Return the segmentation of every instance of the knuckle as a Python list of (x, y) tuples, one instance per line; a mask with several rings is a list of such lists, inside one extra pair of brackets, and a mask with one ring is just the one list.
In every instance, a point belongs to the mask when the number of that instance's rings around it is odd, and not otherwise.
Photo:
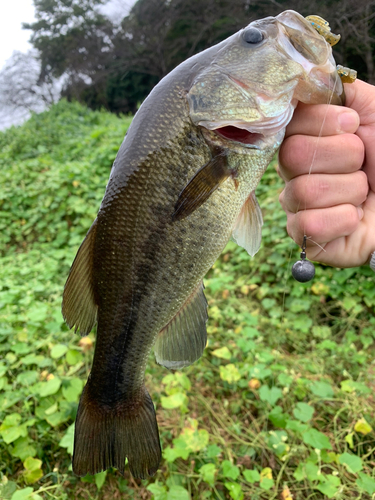
[(291, 199), (297, 207), (311, 208), (315, 205), (318, 198), (325, 191), (329, 190), (329, 186), (320, 175), (305, 175), (294, 179), (290, 183), (290, 193), (289, 195)]
[(364, 161), (365, 155), (365, 148), (364, 144), (360, 138), (356, 135), (355, 134), (351, 134), (350, 144), (353, 157), (353, 161), (356, 167), (359, 169), (362, 167)]
[(346, 223), (347, 233), (350, 234), (357, 228), (358, 224), (358, 215), (357, 208), (353, 205), (348, 205)]
[(295, 241), (296, 241), (296, 223), (297, 221), (296, 217), (294, 217), (290, 215), (288, 215), (287, 218), (287, 225), (286, 227), (288, 235)]
[(288, 178), (292, 178), (300, 173), (301, 167), (306, 164), (306, 143), (308, 143), (305, 136), (295, 135), (289, 137), (284, 141), (282, 145), (279, 153), (279, 157), (280, 169), (283, 174), (287, 174)]
[(279, 202), (284, 210), (285, 210), (284, 207), (285, 190), (285, 187), (281, 193), (280, 192), (279, 198)]
[(356, 181), (357, 187), (358, 196), (359, 198), (358, 203), (363, 203), (367, 198), (369, 190), (368, 179), (366, 174), (362, 171), (359, 171), (355, 174), (358, 176), (358, 180)]

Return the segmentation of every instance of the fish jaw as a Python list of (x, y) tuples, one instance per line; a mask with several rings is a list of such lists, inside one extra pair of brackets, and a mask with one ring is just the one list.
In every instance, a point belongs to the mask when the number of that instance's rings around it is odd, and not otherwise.
[(295, 11), (289, 10), (283, 12), (276, 17), (278, 21), (279, 37), (280, 44), (284, 51), (304, 68), (304, 74), (295, 89), (294, 97), (300, 101), (308, 104), (327, 103), (339, 105), (343, 105), (345, 100), (343, 86), (340, 78), (338, 75), (330, 44), (312, 27), (311, 23)]
[[(228, 39), (227, 45), (222, 45), (211, 63), (197, 73), (187, 94), (190, 117), (194, 124), (212, 130), (230, 126), (246, 130), (254, 134), (261, 134), (265, 137), (273, 137), (286, 127), (291, 119), (297, 102), (344, 104), (343, 86), (336, 70), (331, 47), (324, 38), (313, 29), (310, 23), (294, 11), (286, 11), (275, 18), (271, 17), (251, 23), (248, 27)], [(244, 33), (251, 28), (262, 32), (263, 41), (250, 47), (244, 42)]]

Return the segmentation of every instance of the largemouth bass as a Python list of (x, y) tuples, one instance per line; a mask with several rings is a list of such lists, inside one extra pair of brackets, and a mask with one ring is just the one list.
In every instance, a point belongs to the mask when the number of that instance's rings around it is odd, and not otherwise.
[(253, 256), (258, 250), (261, 238), (262, 215), (254, 194), (255, 188), (283, 139), (285, 130), (298, 100), (307, 103), (343, 103), (343, 87), (337, 74), (330, 46), (302, 16), (291, 10), (276, 16), (256, 21), (221, 43), (187, 60), (169, 74), (155, 87), (136, 114), (115, 160), (105, 194), (97, 216), (78, 251), (65, 286), (62, 311), (67, 324), (85, 336), (97, 321), (97, 337), (92, 369), (80, 400), (76, 421), (73, 463), (73, 471), (80, 476), (114, 467), (123, 473), (127, 457), (132, 475), (141, 479), (154, 474), (159, 466), (161, 451), (154, 406), (144, 384), (145, 367), (153, 345), (157, 362), (171, 369), (179, 369), (192, 363), (200, 357), (206, 345), (207, 306), (202, 279), (224, 248), (231, 236)]

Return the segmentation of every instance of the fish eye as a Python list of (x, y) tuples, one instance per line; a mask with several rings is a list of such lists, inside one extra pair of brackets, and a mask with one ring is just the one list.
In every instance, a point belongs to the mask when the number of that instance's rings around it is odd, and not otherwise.
[(250, 44), (256, 44), (260, 43), (263, 39), (263, 33), (258, 29), (254, 27), (251, 27), (244, 31), (243, 36), (244, 41)]

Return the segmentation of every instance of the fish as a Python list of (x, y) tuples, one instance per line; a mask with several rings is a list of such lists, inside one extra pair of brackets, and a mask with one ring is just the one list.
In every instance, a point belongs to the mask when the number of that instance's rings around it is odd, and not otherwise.
[(73, 460), (73, 472), (79, 476), (94, 474), (112, 467), (124, 474), (126, 458), (132, 475), (136, 478), (146, 478), (155, 474), (161, 462), (161, 448), (154, 404), (145, 386), (145, 369), (152, 347), (157, 362), (171, 370), (184, 368), (199, 359), (207, 343), (206, 324), (208, 318), (203, 279), (231, 237), (253, 256), (260, 247), (262, 215), (254, 190), (282, 142), (287, 125), (298, 102), (344, 104), (343, 86), (337, 74), (330, 44), (301, 15), (293, 11), (286, 11), (276, 16), (254, 21), (224, 41), (186, 60), (160, 81), (145, 100), (136, 114), (115, 159), (99, 211), (76, 255), (63, 291), (62, 314), (68, 326), (83, 335), (88, 334), (97, 322), (96, 342), (91, 371), (81, 396), (76, 417)]

